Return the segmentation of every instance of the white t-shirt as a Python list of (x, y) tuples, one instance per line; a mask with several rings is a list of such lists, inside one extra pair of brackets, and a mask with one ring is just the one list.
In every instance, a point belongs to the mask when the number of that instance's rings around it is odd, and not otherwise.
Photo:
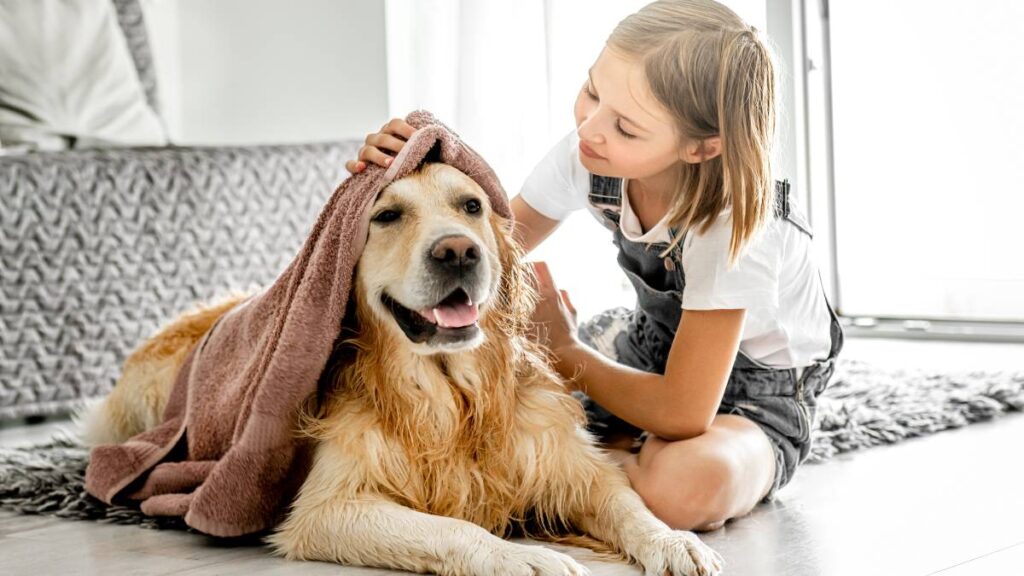
[[(813, 260), (811, 238), (782, 218), (775, 218), (748, 244), (734, 266), (727, 264), (731, 237), (731, 209), (721, 213), (704, 234), (691, 229), (683, 242), (680, 258), (686, 281), (681, 307), (688, 310), (747, 309), (739, 348), (752, 360), (776, 368), (804, 367), (828, 357), (830, 346), (830, 318), (816, 264)], [(562, 220), (575, 210), (586, 208), (600, 221), (604, 221), (601, 211), (589, 204), (590, 174), (579, 161), (578, 136), (573, 130), (554, 146), (528, 177), (519, 195), (526, 203), (549, 219)], [(667, 225), (664, 219), (645, 233), (628, 201), (628, 180), (625, 184), (619, 226), (627, 239), (645, 242), (669, 242)]]

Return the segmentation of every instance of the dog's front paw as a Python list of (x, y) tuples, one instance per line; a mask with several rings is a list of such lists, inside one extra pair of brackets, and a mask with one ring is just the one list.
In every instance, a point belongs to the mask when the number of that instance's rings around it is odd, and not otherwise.
[(701, 541), (693, 532), (674, 530), (666, 530), (655, 535), (641, 546), (636, 558), (644, 568), (648, 576), (661, 576), (667, 573), (673, 576), (711, 576), (721, 573), (724, 562), (719, 554)]
[(480, 550), (474, 556), (470, 572), (482, 576), (486, 575), (531, 576), (590, 576), (590, 571), (568, 555), (537, 545), (527, 545), (505, 542), (495, 550)]

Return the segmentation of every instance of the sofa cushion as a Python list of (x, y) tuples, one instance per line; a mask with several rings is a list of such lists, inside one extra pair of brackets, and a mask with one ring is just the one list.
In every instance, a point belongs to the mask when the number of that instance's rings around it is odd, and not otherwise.
[(41, 149), (59, 149), (65, 147), (95, 147), (111, 145), (165, 145), (167, 141), (161, 121), (148, 102), (111, 2), (94, 0), (0, 0), (0, 139), (8, 146), (26, 145)]

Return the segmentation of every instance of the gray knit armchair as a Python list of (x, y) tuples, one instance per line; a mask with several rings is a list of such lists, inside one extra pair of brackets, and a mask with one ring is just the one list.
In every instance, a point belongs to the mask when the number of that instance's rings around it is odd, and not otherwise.
[[(195, 303), (232, 290), (263, 286), (274, 280), (298, 251), (327, 198), (346, 175), (343, 162), (356, 154), (359, 140), (334, 143), (283, 146), (123, 148), (31, 153), (0, 158), (0, 419), (66, 413), (84, 398), (104, 395), (114, 385), (126, 356), (161, 325)], [(156, 89), (141, 13), (135, 0), (115, 0), (137, 67), (154, 109)]]

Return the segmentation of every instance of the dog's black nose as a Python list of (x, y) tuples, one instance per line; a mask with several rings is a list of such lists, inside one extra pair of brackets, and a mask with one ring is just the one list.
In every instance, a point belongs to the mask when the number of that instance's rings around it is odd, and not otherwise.
[(454, 235), (441, 238), (435, 242), (430, 251), (432, 261), (446, 271), (457, 273), (465, 273), (475, 268), (480, 258), (479, 249), (473, 241), (465, 236)]

